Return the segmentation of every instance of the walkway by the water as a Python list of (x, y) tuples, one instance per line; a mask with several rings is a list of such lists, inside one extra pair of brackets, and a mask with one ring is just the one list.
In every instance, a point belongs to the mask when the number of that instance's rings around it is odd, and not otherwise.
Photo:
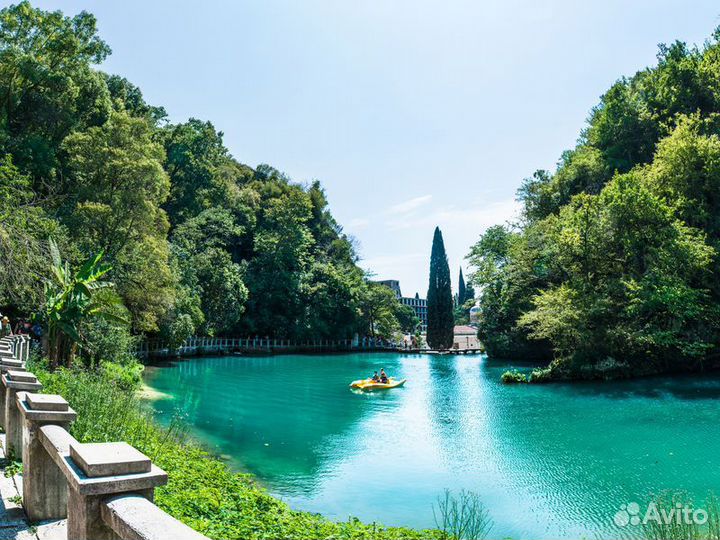
[(49, 521), (34, 525), (29, 525), (24, 511), (20, 503), (22, 490), (22, 475), (6, 477), (6, 467), (10, 464), (5, 455), (5, 435), (1, 434), (0, 439), (2, 446), (0, 450), (0, 495), (1, 499), (0, 510), (0, 540), (63, 540), (67, 539), (66, 520)]

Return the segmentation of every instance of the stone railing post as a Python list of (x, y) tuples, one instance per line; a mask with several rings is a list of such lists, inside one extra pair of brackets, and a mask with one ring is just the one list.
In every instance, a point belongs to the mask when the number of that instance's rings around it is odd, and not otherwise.
[(16, 359), (16, 357), (13, 349), (11, 345), (7, 344), (0, 344), (0, 358), (9, 358)]
[(20, 335), (19, 338), (20, 349), (20, 353), (17, 358), (25, 362), (27, 361), (29, 357), (30, 341), (30, 337), (26, 335)]
[(0, 356), (4, 356), (13, 357), (15, 356), (15, 351), (14, 342), (9, 338), (3, 338), (0, 342)]
[(22, 360), (22, 344), (20, 336), (11, 336), (12, 342), (12, 350), (15, 357)]
[(67, 538), (74, 540), (115, 540), (119, 538), (103, 519), (101, 510), (107, 497), (126, 493), (136, 493), (152, 502), (154, 497), (154, 488), (167, 483), (167, 474), (152, 464), (149, 458), (125, 442), (81, 444), (73, 441), (70, 445), (70, 459), (75, 463), (78, 482), (69, 482)]
[(0, 372), (5, 373), (9, 370), (25, 371), (25, 366), (24, 362), (14, 357), (0, 357)]
[[(24, 363), (12, 357), (0, 357), (0, 373), (6, 373), (10, 370), (19, 371), (25, 371)], [(5, 428), (5, 416), (4, 412), (5, 410), (6, 388), (4, 384), (0, 384), (0, 427)]]
[(19, 456), (22, 452), (23, 422), (16, 401), (16, 397), (17, 393), (22, 391), (31, 392), (40, 392), (42, 385), (38, 381), (34, 374), (24, 371), (9, 370), (6, 374), (2, 374), (2, 383), (5, 390), (4, 415), (4, 427), (6, 434), (5, 446), (6, 454)]
[(66, 477), (42, 443), (39, 437), (40, 427), (51, 424), (59, 426), (68, 431), (71, 422), (75, 420), (77, 415), (63, 398), (58, 395), (17, 392), (17, 406), (23, 421), (23, 448), (22, 452), (23, 466), (23, 506), (30, 521), (36, 521), (67, 518), (68, 487)]

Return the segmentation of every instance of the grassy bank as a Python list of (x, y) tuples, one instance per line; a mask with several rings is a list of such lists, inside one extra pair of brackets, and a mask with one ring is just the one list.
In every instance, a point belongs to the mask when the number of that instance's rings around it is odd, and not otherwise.
[(162, 509), (201, 533), (216, 539), (240, 538), (305, 539), (398, 539), (441, 538), (441, 532), (432, 530), (418, 531), (405, 528), (386, 528), (376, 524), (366, 524), (354, 519), (343, 522), (333, 522), (319, 515), (292, 510), (286, 504), (270, 495), (254, 481), (250, 475), (234, 473), (222, 462), (185, 437), (178, 426), (160, 427), (142, 406), (135, 394), (137, 380), (115, 367), (98, 371), (74, 370), (59, 370), (51, 374), (43, 364), (35, 362), (31, 368), (44, 385), (44, 392), (62, 394), (78, 413), (78, 420), (72, 425), (72, 433), (80, 442), (126, 441), (147, 455), (169, 474), (169, 483), (156, 491), (156, 502)]

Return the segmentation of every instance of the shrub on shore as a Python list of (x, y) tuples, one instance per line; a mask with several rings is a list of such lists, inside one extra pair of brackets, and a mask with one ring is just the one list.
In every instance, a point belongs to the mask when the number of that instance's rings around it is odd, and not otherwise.
[(508, 370), (503, 373), (501, 377), (501, 381), (505, 384), (510, 384), (527, 383), (528, 381), (527, 376), (517, 370)]
[(540, 383), (549, 382), (553, 380), (553, 374), (551, 368), (547, 367), (548, 368), (536, 368), (532, 370), (529, 380), (529, 382), (536, 383)]

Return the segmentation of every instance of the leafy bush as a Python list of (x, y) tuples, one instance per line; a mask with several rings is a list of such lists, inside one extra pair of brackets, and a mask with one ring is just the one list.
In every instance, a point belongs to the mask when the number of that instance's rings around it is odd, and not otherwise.
[(528, 383), (527, 376), (523, 373), (522, 373), (517, 370), (508, 370), (503, 373), (501, 377), (501, 381), (505, 384)]
[(119, 364), (111, 362), (103, 362), (101, 365), (102, 376), (111, 383), (126, 391), (133, 391), (138, 389), (142, 383), (142, 374), (145, 367), (135, 360), (134, 362), (125, 364)]
[(553, 376), (552, 369), (549, 367), (545, 368), (537, 368), (532, 370), (529, 380), (529, 382), (536, 383), (548, 382), (552, 380)]
[[(131, 352), (138, 342), (140, 337), (132, 335), (128, 326), (108, 321), (103, 319), (96, 318), (83, 321), (82, 326), (82, 334), (86, 342), (82, 352), (83, 359), (87, 365), (98, 365), (103, 361), (111, 362), (119, 364), (136, 364), (136, 358)], [(121, 312), (127, 313), (123, 308)]]

